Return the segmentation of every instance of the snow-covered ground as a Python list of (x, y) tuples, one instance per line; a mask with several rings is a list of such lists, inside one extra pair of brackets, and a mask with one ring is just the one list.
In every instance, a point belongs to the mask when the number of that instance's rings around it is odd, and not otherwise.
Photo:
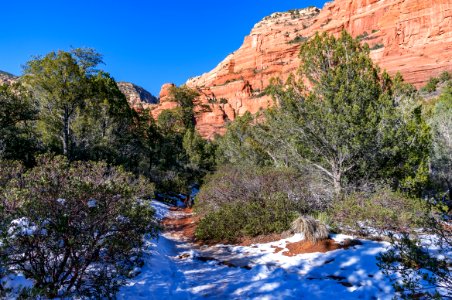
[[(146, 261), (141, 273), (120, 290), (117, 296), (121, 299), (196, 299), (200, 298), (217, 299), (383, 299), (390, 299), (395, 295), (390, 283), (376, 266), (376, 256), (387, 248), (388, 244), (363, 240), (361, 245), (355, 246), (347, 250), (338, 250), (326, 253), (304, 254), (288, 258), (280, 253), (274, 253), (276, 247), (284, 248), (287, 241), (292, 242), (299, 241), (303, 237), (299, 235), (277, 242), (253, 245), (249, 247), (221, 245), (200, 248), (165, 233), (157, 240), (147, 241)], [(169, 211), (166, 205), (154, 201), (159, 217), (180, 212)], [(333, 238), (339, 242), (350, 237), (338, 235)]]
[[(285, 248), (287, 242), (296, 242), (302, 239), (302, 235), (295, 235), (290, 238), (270, 243), (252, 245), (248, 247), (242, 246), (221, 245), (199, 247), (181, 239), (179, 235), (164, 233), (157, 239), (147, 240), (144, 254), (145, 263), (139, 275), (129, 281), (127, 285), (121, 288), (117, 295), (119, 299), (280, 299), (393, 299), (394, 291), (387, 277), (383, 276), (376, 264), (376, 256), (387, 249), (389, 243), (361, 240), (362, 244), (354, 246), (346, 250), (337, 250), (326, 253), (303, 254), (292, 257), (283, 256), (283, 251), (275, 253), (276, 248)], [(157, 218), (170, 217), (175, 218), (187, 216), (182, 211), (170, 211), (167, 205), (153, 200)], [(21, 286), (32, 287), (32, 282), (19, 275), (11, 275), (2, 279), (6, 286), (15, 289)], [(339, 242), (351, 237), (337, 234), (334, 239)], [(434, 251), (433, 244), (428, 247)]]

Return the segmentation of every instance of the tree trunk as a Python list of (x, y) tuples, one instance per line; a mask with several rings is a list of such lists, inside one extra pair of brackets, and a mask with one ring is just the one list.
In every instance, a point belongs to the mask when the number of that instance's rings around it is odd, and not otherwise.
[(333, 184), (335, 196), (336, 198), (340, 198), (340, 197), (342, 193), (341, 179), (342, 175), (341, 171), (336, 169), (333, 169)]
[(69, 154), (68, 156), (69, 150), (69, 113), (67, 108), (65, 108), (64, 115), (63, 124), (64, 122), (63, 135), (63, 155), (67, 157), (69, 160)]

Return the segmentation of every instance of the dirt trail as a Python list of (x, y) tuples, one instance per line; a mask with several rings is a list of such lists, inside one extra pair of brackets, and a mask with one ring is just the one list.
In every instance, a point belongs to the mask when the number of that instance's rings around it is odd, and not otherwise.
[[(299, 243), (303, 235), (297, 235), (265, 244), (263, 238), (249, 246), (231, 245), (201, 245), (193, 242), (196, 218), (191, 210), (170, 208), (165, 204), (155, 201), (156, 214), (161, 218), (166, 229), (157, 239), (147, 239), (144, 256), (144, 264), (139, 274), (122, 287), (117, 295), (117, 299), (159, 299), (264, 299), (327, 299), (343, 295), (348, 299), (368, 299), (369, 294), (381, 299), (385, 299), (392, 294), (389, 282), (382, 281), (383, 276), (376, 265), (375, 256), (385, 249), (386, 245), (365, 240), (361, 246), (350, 247), (348, 251), (330, 251), (326, 253), (315, 253), (288, 257), (282, 253), (290, 251), (288, 245)], [(347, 237), (335, 237), (341, 244)]]
[(164, 227), (166, 233), (174, 237), (187, 242), (195, 242), (195, 234), (196, 224), (199, 219), (194, 214), (192, 209), (188, 208), (170, 207), (170, 214), (162, 220), (162, 224)]
[[(193, 243), (194, 246), (200, 246), (203, 244), (195, 242), (195, 232), (197, 223), (200, 219), (193, 213), (193, 209), (188, 208), (171, 207), (169, 216), (163, 219), (162, 222), (166, 233), (182, 241)], [(319, 241), (315, 243), (308, 241), (300, 241), (291, 243), (287, 243), (285, 248), (275, 247), (275, 254), (284, 250), (283, 255), (288, 256), (295, 256), (301, 254), (320, 252), (323, 253), (349, 247), (350, 242), (344, 244), (340, 244), (331, 239), (326, 239), (328, 240)], [(274, 242), (288, 237), (287, 234), (272, 234), (270, 235), (260, 236), (252, 238), (244, 238), (237, 244), (243, 246), (252, 246), (253, 244)]]

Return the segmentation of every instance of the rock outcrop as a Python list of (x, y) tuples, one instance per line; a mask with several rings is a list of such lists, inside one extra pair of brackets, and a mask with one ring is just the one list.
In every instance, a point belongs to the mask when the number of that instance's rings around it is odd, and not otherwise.
[(162, 111), (176, 108), (179, 104), (173, 100), (170, 95), (170, 89), (175, 86), (174, 84), (170, 83), (167, 84), (164, 84), (161, 89), (159, 96), (159, 103), (158, 105), (153, 107), (151, 112), (154, 118), (158, 117)]
[(132, 83), (126, 82), (118, 82), (117, 85), (120, 90), (126, 97), (131, 107), (138, 109), (146, 108), (150, 104), (154, 104), (158, 103), (158, 98), (157, 98), (143, 88)]
[[(301, 43), (318, 32), (327, 32), (337, 35), (344, 29), (370, 45), (372, 59), (391, 74), (400, 71), (406, 80), (419, 88), (432, 76), (436, 76), (444, 70), (452, 71), (452, 0), (336, 0), (326, 4), (322, 10), (313, 7), (305, 9), (273, 14), (256, 24), (239, 49), (225, 58), (218, 66), (211, 71), (187, 81), (187, 85), (198, 90), (201, 94), (195, 105), (197, 128), (204, 137), (211, 138), (217, 133), (224, 133), (224, 124), (247, 111), (254, 113), (273, 104), (270, 98), (261, 94), (272, 77), (287, 78), (289, 74), (296, 71), (300, 63), (298, 56)], [(162, 109), (158, 106), (153, 114), (157, 115)]]
[(406, 80), (418, 87), (424, 85), (431, 76), (436, 76), (444, 70), (452, 71), (452, 1), (447, 0), (337, 0), (325, 5), (318, 18), (311, 30), (316, 31), (326, 31), (337, 35), (343, 28), (355, 36), (361, 36), (364, 42), (368, 43), (373, 50), (370, 55), (376, 63), (382, 68), (393, 74), (400, 71)]
[(18, 77), (15, 76), (9, 73), (2, 71), (0, 71), (0, 85), (6, 84), (10, 84), (16, 81)]

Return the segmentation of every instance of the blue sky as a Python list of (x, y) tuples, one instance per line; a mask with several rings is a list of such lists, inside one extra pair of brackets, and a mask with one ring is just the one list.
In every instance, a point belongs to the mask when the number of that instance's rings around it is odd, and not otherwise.
[(130, 0), (126, 1), (110, 0), (12, 0), (1, 4), (0, 58), (0, 70), (7, 71), (17, 75), (21, 75), (21, 66), (35, 55), (42, 55), (54, 50), (67, 50), (73, 47), (92, 47), (104, 55), (105, 64), (103, 68), (119, 81), (130, 81), (144, 87), (154, 94), (158, 94), (161, 85), (166, 82), (183, 83), (190, 77), (209, 71), (219, 63), (224, 57), (238, 48), (255, 23), (273, 12), (312, 6), (323, 7), (325, 0), (198, 0), (184, 1)]

